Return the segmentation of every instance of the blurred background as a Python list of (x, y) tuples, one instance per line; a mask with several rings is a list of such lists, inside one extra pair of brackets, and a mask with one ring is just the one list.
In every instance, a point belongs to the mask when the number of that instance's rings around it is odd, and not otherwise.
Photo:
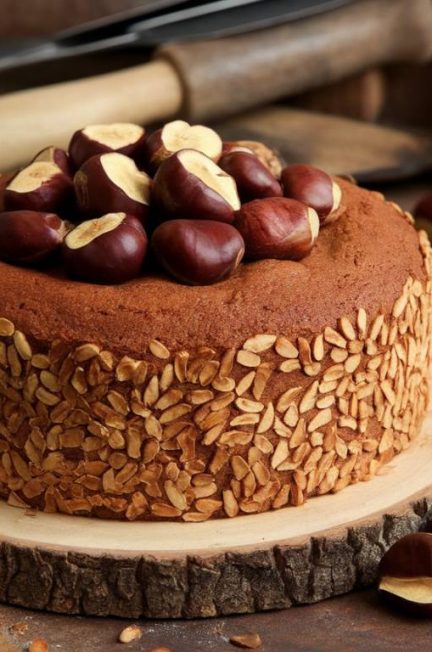
[[(33, 96), (23, 93), (95, 76), (147, 65), (162, 48), (179, 76), (182, 98), (172, 102), (172, 112), (187, 119), (215, 124), (225, 139), (242, 138), (261, 140), (279, 148), (288, 162), (301, 160), (327, 168), (331, 172), (354, 175), (362, 184), (383, 188), (410, 210), (429, 185), (429, 172), (432, 166), (432, 3), (428, 0), (229, 0), (200, 1), (141, 0), (0, 0), (0, 113), (3, 125), (0, 129), (0, 148), (10, 145), (6, 135), (15, 129), (22, 108), (22, 121), (33, 121), (34, 131), (39, 129), (36, 99), (32, 113)], [(87, 51), (79, 56), (65, 56), (54, 51), (40, 60), (37, 56), (17, 65), (15, 57), (28, 47), (45, 48), (45, 41), (65, 29), (81, 29), (88, 24), (104, 26), (98, 31), (84, 32)], [(146, 28), (137, 41), (89, 51), (88, 43), (101, 39), (133, 32), (142, 22), (163, 16), (213, 5), (212, 12), (203, 22), (170, 19), (169, 28)], [(51, 141), (64, 138), (59, 127), (50, 119)], [(80, 30), (64, 41), (68, 47), (83, 43)], [(94, 102), (93, 122), (105, 122), (105, 114)], [(16, 99), (13, 123), (9, 123), (7, 97)], [(76, 87), (76, 105), (88, 101), (89, 87), (81, 97), (80, 86)], [(158, 110), (153, 110), (148, 121), (148, 111), (143, 111), (143, 122), (157, 124)], [(129, 113), (118, 107), (115, 120), (129, 119)], [(151, 83), (146, 90), (148, 99), (152, 94)], [(166, 107), (159, 117), (167, 121)], [(3, 170), (9, 159), (0, 158)], [(116, 85), (111, 86), (114, 101)], [(109, 93), (103, 100), (110, 103)], [(57, 112), (58, 124), (63, 119)]]

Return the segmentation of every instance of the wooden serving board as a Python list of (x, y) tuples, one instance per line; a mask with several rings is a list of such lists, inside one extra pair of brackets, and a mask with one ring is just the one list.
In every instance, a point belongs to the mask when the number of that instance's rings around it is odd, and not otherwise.
[(304, 506), (260, 514), (195, 524), (159, 522), (116, 522), (53, 514), (31, 513), (0, 503), (0, 600), (16, 605), (65, 613), (138, 617), (206, 617), (259, 611), (311, 603), (374, 583), (378, 563), (384, 551), (403, 534), (432, 527), (432, 417), (430, 413), (421, 434), (408, 450), (400, 455), (372, 481), (351, 486), (336, 494), (311, 499)]

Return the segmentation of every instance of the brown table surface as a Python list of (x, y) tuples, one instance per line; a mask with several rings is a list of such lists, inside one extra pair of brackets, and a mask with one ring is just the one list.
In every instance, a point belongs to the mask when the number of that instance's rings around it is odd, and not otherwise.
[[(121, 649), (144, 652), (149, 652), (161, 645), (173, 652), (225, 652), (236, 650), (229, 642), (230, 636), (251, 632), (259, 633), (263, 643), (259, 650), (263, 652), (394, 652), (401, 650), (414, 650), (420, 652), (432, 652), (432, 621), (415, 619), (390, 611), (382, 601), (374, 589), (343, 596), (316, 604), (282, 611), (207, 620), (175, 621), (143, 621), (139, 623), (143, 632), (142, 639), (124, 646), (118, 642), (119, 633), (130, 622), (111, 618), (90, 618), (56, 615), (0, 605), (0, 652), (21, 652), (32, 639), (43, 638), (48, 642), (50, 652), (114, 652)], [(432, 179), (379, 188), (390, 198), (399, 202), (406, 210), (411, 210), (419, 196), (428, 189), (432, 190)]]

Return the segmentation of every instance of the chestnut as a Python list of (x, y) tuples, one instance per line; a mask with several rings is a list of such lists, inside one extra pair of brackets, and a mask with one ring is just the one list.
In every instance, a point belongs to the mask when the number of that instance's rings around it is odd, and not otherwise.
[(225, 172), (203, 153), (190, 149), (184, 149), (171, 156), (161, 164), (153, 180), (153, 191), (152, 198), (156, 207), (165, 218), (182, 218), (215, 220), (229, 223), (234, 220), (234, 212), (240, 208), (240, 203), (234, 179)]
[(123, 154), (135, 160), (141, 158), (146, 135), (144, 128), (138, 125), (129, 123), (115, 123), (113, 124), (104, 124), (90, 125), (74, 133), (69, 144), (69, 154), (73, 165), (75, 169), (80, 168), (84, 162), (93, 156), (100, 154), (111, 152), (115, 152)]
[(223, 154), (232, 151), (247, 151), (254, 154), (264, 166), (268, 168), (275, 178), (280, 179), (284, 162), (278, 152), (260, 141), (241, 140), (236, 141), (225, 141), (223, 144)]
[(16, 170), (15, 172), (5, 173), (1, 173), (0, 176), (0, 211), (4, 211), (4, 195), (5, 189), (8, 184), (17, 173)]
[(32, 162), (14, 175), (7, 185), (4, 191), (4, 207), (6, 211), (23, 210), (46, 212), (56, 211), (66, 205), (73, 195), (73, 183), (68, 170), (64, 165), (64, 159), (59, 155), (56, 159), (46, 154), (44, 149)]
[(152, 247), (156, 257), (169, 274), (182, 283), (193, 285), (207, 285), (222, 280), (234, 272), (244, 255), (244, 242), (239, 232), (231, 225), (216, 221), (179, 219), (165, 222), (157, 227), (153, 234), (151, 241)]
[(203, 125), (192, 125), (182, 120), (176, 120), (166, 124), (161, 128), (155, 131), (147, 137), (144, 147), (144, 159), (149, 170), (155, 172), (162, 162), (173, 154), (184, 149), (193, 149), (203, 153), (211, 159), (217, 161), (221, 155), (222, 149), (222, 141), (218, 134), (213, 130)]
[(43, 260), (61, 244), (66, 233), (66, 225), (60, 217), (53, 213), (48, 213), (22, 210), (22, 211), (0, 212), (0, 259), (4, 261), (19, 264), (29, 264)]
[(148, 241), (146, 233), (140, 221), (135, 217), (122, 212), (106, 214), (102, 217), (86, 221), (82, 223), (69, 232), (64, 241), (62, 251), (65, 268), (69, 275), (82, 280), (103, 284), (119, 284), (137, 277), (141, 271), (147, 250)]
[(133, 160), (122, 154), (112, 152), (94, 156), (85, 162), (74, 176), (75, 191), (79, 210), (88, 215), (103, 215), (109, 212), (122, 212), (133, 215), (144, 223), (148, 217), (151, 180), (147, 174), (138, 170)]
[(274, 176), (268, 169), (254, 154), (239, 150), (227, 153), (222, 155), (218, 163), (219, 167), (234, 178), (241, 201), (246, 202), (260, 198), (282, 196), (282, 190), (280, 184)]
[(299, 260), (310, 252), (318, 235), (319, 229), (319, 219), (315, 210), (296, 200), (279, 197), (254, 200), (243, 205), (236, 215), (234, 225), (242, 235), (245, 243), (247, 258), (253, 260), (269, 258)]
[(36, 155), (32, 161), (32, 163), (40, 161), (43, 162), (50, 162), (56, 165), (66, 174), (70, 177), (73, 177), (70, 158), (67, 152), (62, 149), (52, 146), (43, 149)]
[(408, 534), (393, 544), (383, 557), (378, 567), (379, 580), (378, 587), (383, 596), (391, 603), (406, 612), (420, 616), (432, 616), (432, 534), (422, 532), (420, 533)]
[(320, 218), (320, 223), (323, 224), (330, 222), (335, 216), (335, 212), (339, 208), (341, 201), (341, 190), (339, 185), (325, 172), (313, 166), (304, 164), (295, 164), (286, 167), (282, 170), (281, 181), (284, 196), (301, 201), (315, 210)]

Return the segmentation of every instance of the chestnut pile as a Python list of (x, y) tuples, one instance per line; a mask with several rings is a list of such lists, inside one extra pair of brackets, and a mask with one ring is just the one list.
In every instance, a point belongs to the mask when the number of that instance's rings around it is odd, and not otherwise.
[(324, 172), (308, 165), (291, 165), (284, 168), (275, 153), (263, 144), (251, 141), (223, 142), (213, 129), (176, 120), (148, 135), (142, 127), (132, 124), (93, 125), (80, 130), (73, 135), (67, 152), (55, 147), (47, 147), (19, 172), (0, 176), (0, 260), (19, 265), (34, 265), (48, 259), (55, 253), (69, 276), (94, 283), (118, 284), (139, 276), (150, 259), (181, 283), (202, 285), (214, 283), (231, 275), (244, 257), (248, 260), (271, 258), (299, 260), (311, 251), (321, 226), (337, 218), (341, 199), (340, 187)]

